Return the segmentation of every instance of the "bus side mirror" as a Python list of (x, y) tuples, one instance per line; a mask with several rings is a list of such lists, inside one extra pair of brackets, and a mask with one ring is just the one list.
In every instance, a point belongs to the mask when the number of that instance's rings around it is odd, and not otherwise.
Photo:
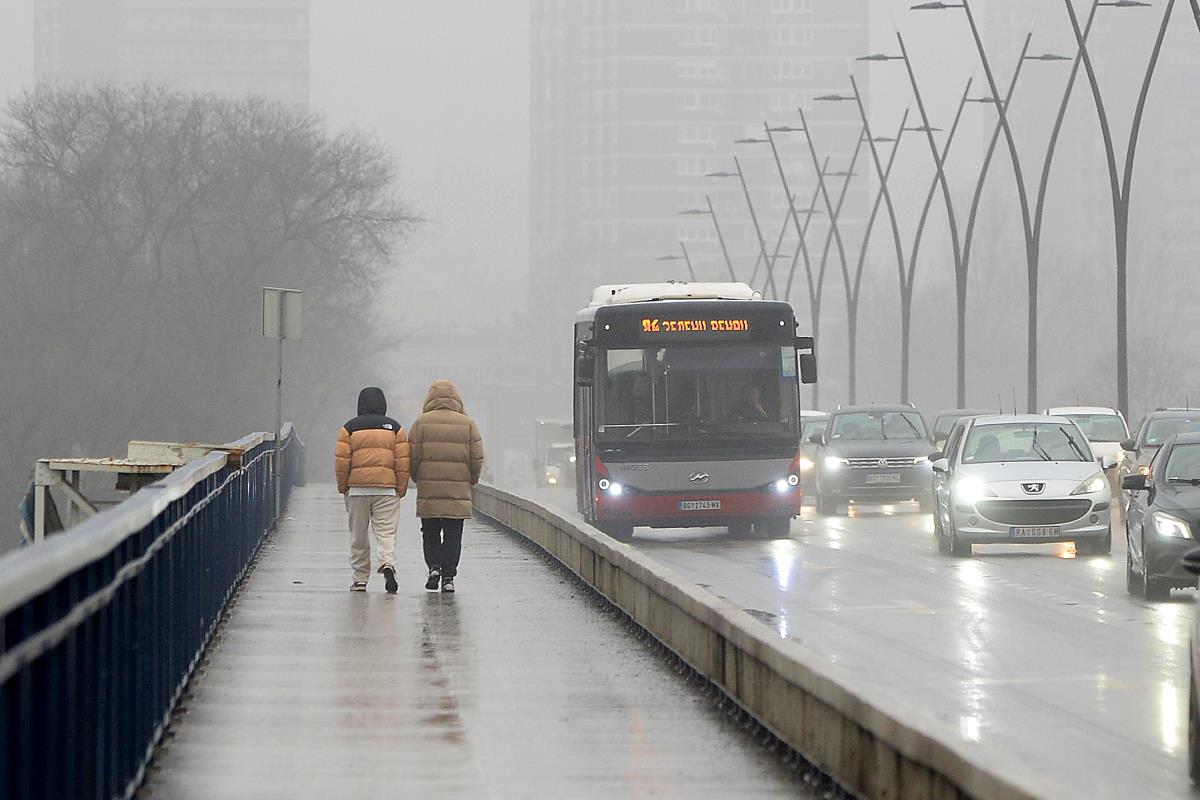
[(816, 357), (812, 352), (798, 354), (798, 360), (800, 371), (801, 383), (805, 385), (815, 384), (817, 380), (817, 370)]

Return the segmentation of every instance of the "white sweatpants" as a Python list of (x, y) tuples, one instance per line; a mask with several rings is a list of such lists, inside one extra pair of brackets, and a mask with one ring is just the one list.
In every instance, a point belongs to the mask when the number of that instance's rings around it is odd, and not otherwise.
[(350, 541), (350, 561), (355, 581), (366, 582), (371, 573), (371, 550), (368, 535), (368, 525), (372, 529), (377, 540), (381, 573), (384, 567), (395, 569), (395, 538), (399, 515), (400, 499), (394, 495), (364, 495), (356, 496), (346, 495), (345, 502), (349, 517)]

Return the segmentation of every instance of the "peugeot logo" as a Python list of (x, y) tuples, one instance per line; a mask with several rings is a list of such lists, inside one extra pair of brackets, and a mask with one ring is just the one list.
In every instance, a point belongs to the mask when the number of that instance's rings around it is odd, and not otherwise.
[(707, 483), (710, 478), (710, 474), (703, 472), (694, 472), (689, 477), (689, 481), (695, 483)]
[(1024, 492), (1028, 494), (1041, 494), (1045, 488), (1045, 483), (1022, 483), (1021, 485)]

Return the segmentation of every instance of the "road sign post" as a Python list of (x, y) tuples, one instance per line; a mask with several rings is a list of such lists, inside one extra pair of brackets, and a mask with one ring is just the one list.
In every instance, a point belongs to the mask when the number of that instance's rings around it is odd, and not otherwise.
[(282, 423), (283, 351), (283, 340), (302, 341), (302, 291), (277, 287), (263, 287), (263, 336), (277, 340), (276, 413), (274, 431), (274, 506), (275, 520), (281, 515), (282, 476), (284, 470), (281, 437)]

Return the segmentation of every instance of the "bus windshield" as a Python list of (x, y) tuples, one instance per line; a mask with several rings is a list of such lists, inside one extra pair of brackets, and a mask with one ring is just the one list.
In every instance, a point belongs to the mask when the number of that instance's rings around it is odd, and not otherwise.
[(602, 371), (596, 418), (598, 440), (609, 443), (667, 440), (682, 443), (727, 442), (735, 444), (751, 444), (758, 440), (787, 441), (794, 447), (798, 436), (798, 404), (795, 348), (769, 344), (730, 344), (641, 349), (611, 349), (601, 361)]

